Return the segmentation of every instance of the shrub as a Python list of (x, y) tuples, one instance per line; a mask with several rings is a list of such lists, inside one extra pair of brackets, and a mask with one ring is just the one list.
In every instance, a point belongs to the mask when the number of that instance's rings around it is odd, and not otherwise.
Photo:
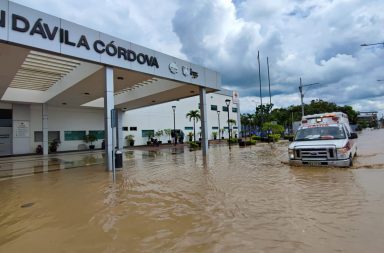
[(86, 143), (91, 143), (92, 146), (93, 142), (98, 140), (97, 136), (93, 134), (88, 134), (83, 136), (83, 141)]
[(261, 140), (261, 137), (260, 136), (252, 135), (251, 138), (253, 140)]
[(237, 143), (238, 141), (238, 139), (236, 138), (232, 138), (228, 141), (231, 143)]
[(264, 122), (262, 129), (263, 131), (267, 131), (271, 130), (272, 132), (272, 133), (276, 134), (280, 134), (284, 132), (284, 127), (280, 125), (276, 124), (273, 124), (272, 122), (266, 122), (265, 124)]
[(197, 142), (191, 141), (190, 143), (189, 141), (189, 146), (191, 149), (195, 149), (199, 148), (199, 144)]
[(280, 139), (281, 135), (279, 134), (271, 134), (267, 136), (270, 138), (275, 142), (276, 142)]
[(255, 145), (257, 141), (255, 140), (248, 140), (250, 141), (246, 141), (246, 145)]
[(292, 139), (290, 138), (294, 138), (294, 135), (292, 134), (286, 134), (288, 135), (284, 135), (284, 139), (287, 140)]

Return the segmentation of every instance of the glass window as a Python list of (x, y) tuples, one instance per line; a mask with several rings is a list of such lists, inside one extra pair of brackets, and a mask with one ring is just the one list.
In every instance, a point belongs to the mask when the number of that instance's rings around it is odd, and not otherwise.
[(86, 131), (64, 131), (64, 140), (67, 141), (79, 140), (83, 140), (84, 136), (86, 135)]
[(295, 140), (305, 141), (312, 140), (317, 140), (338, 139), (344, 139), (346, 138), (344, 130), (342, 126), (326, 126), (322, 127), (317, 127), (303, 128), (297, 131), (296, 135)]
[(216, 111), (217, 111), (217, 105), (211, 105), (211, 110)]
[(232, 110), (232, 112), (237, 113), (237, 108), (233, 107)]
[(92, 134), (96, 136), (98, 140), (100, 140), (104, 139), (104, 130), (91, 130), (90, 129), (89, 134)]
[(137, 131), (137, 127), (130, 127), (130, 131)]
[(122, 127), (122, 131), (128, 131), (128, 127)]
[(193, 130), (193, 127), (184, 127), (185, 130)]
[(212, 130), (218, 130), (220, 128), (216, 127), (212, 127)]
[(152, 137), (154, 136), (154, 130), (142, 130), (142, 137), (149, 137), (147, 138)]
[(222, 109), (222, 111), (227, 112), (228, 112), (228, 107), (227, 106), (223, 106)]
[(6, 109), (0, 109), (0, 127), (12, 127), (12, 110)]
[[(50, 142), (54, 140), (55, 139), (60, 140), (60, 131), (49, 131), (48, 134), (48, 141)], [(43, 135), (42, 131), (35, 131), (34, 134), (34, 141), (37, 142), (42, 142), (43, 140)]]

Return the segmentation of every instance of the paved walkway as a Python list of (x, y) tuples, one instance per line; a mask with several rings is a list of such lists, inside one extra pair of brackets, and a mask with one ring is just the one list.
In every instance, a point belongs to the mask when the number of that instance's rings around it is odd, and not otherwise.
[[(34, 174), (65, 169), (100, 164), (105, 164), (105, 151), (100, 149), (96, 150), (87, 150), (79, 151), (61, 152), (45, 155), (32, 155), (34, 154), (0, 157), (0, 180), (1, 180)], [(172, 144), (164, 144), (157, 146), (137, 146), (124, 148), (123, 152), (132, 151), (134, 150), (149, 151), (168, 150), (172, 153), (177, 153), (185, 148), (187, 144), (178, 144), (175, 146)]]
[[(77, 151), (61, 152), (45, 155), (32, 155), (34, 154), (12, 156), (4, 157), (0, 157), (0, 180), (40, 173), (42, 173), (64, 169), (100, 164), (100, 165), (105, 163), (105, 151), (100, 149), (96, 150), (87, 150)], [(160, 150), (174, 154), (184, 152), (184, 149), (188, 147), (188, 144), (184, 143), (185, 144), (162, 144), (158, 146), (150, 146), (144, 145), (124, 148), (123, 152), (138, 150), (143, 151), (158, 151)], [(209, 141), (209, 145), (227, 145), (225, 141), (215, 140), (217, 141)]]

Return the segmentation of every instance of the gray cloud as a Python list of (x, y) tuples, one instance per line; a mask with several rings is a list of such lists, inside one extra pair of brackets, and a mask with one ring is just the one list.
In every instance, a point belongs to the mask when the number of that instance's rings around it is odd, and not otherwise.
[[(318, 82), (322, 84), (308, 89), (308, 97), (328, 100), (341, 104), (357, 104), (361, 100), (373, 99), (374, 103), (359, 103), (369, 105), (372, 110), (381, 108), (383, 102), (375, 99), (383, 95), (375, 80), (384, 72), (382, 61), (384, 49), (363, 48), (359, 45), (366, 41), (378, 42), (384, 39), (378, 36), (382, 30), (381, 25), (384, 20), (384, 14), (380, 10), (384, 5), (383, 1), (322, 1), (318, 0), (304, 1), (245, 1), (231, 3), (227, 1), (214, 0), (193, 2), (189, 6), (181, 5), (173, 20), (174, 30), (182, 44), (181, 50), (188, 58), (217, 69), (222, 72), (224, 84), (228, 87), (235, 87), (243, 94), (253, 97), (259, 96), (258, 70), (257, 63), (257, 49), (261, 52), (262, 90), (263, 96), (268, 96), (268, 85), (266, 65), (266, 56), (270, 61), (272, 92), (273, 96), (281, 100), (281, 96), (292, 97), (291, 103), (298, 102), (295, 95), (298, 94), (299, 77), (303, 78), (304, 83)], [(191, 35), (186, 28), (194, 23), (198, 19), (198, 26), (206, 25), (205, 29), (197, 29)], [(194, 11), (190, 12), (188, 7), (192, 7)], [(290, 105), (288, 99), (285, 106)], [(182, 17), (184, 22), (178, 22)], [(244, 103), (250, 103), (247, 98)], [(231, 59), (226, 58), (230, 53)]]
[(320, 82), (321, 85), (308, 87), (305, 91), (305, 101), (308, 102), (312, 99), (324, 99), (340, 104), (349, 104), (363, 111), (375, 110), (384, 111), (383, 88), (384, 82), (378, 83), (376, 79), (384, 79), (384, 46), (360, 47), (361, 43), (383, 42), (384, 4), (383, 0), (356, 0), (344, 1), (322, 0), (282, 0), (264, 1), (242, 0), (194, 0), (190, 1), (174, 0), (160, 2), (152, 0), (135, 1), (113, 0), (96, 2), (92, 1), (17, 0), (16, 2), (53, 14), (130, 41), (203, 65), (221, 72), (224, 86), (240, 90), (242, 109), (254, 108), (254, 102), (259, 100), (259, 88), (257, 58), (257, 50), (261, 53), (262, 95), (268, 97), (268, 81), (265, 57), (269, 57), (273, 103), (277, 106), (287, 106), (301, 103), (298, 93), (299, 77), (306, 83)]

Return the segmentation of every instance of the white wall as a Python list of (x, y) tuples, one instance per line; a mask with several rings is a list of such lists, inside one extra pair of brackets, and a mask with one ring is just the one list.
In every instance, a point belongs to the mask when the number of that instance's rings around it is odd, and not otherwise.
[[(20, 104), (14, 104), (12, 108), (13, 132), (13, 154), (21, 154), (30, 153), (29, 144), (31, 138), (30, 117), (30, 105)], [(17, 131), (19, 131), (17, 127), (20, 123), (21, 123), (25, 124), (26, 128), (26, 132), (19, 136), (18, 135)]]
[[(60, 131), (60, 137), (61, 143), (57, 151), (73, 150), (77, 150), (79, 144), (86, 144), (81, 140), (77, 140), (65, 141), (64, 134), (65, 131), (85, 131), (88, 133), (89, 130), (104, 130), (104, 117), (103, 110), (93, 109), (77, 109), (61, 107), (54, 107), (48, 106), (48, 127), (49, 131)], [(32, 136), (30, 144), (30, 152), (34, 152), (36, 146), (43, 143), (34, 141), (34, 131), (42, 131), (42, 105), (31, 105), (31, 130)], [(96, 147), (100, 149), (102, 140), (99, 140), (93, 143)]]
[[(185, 130), (185, 127), (193, 127), (193, 121), (190, 122), (186, 115), (190, 110), (198, 110), (199, 96), (193, 97), (181, 100), (148, 107), (129, 111), (126, 112), (125, 119), (123, 126), (130, 127), (137, 127), (137, 131), (132, 131), (124, 132), (125, 136), (131, 134), (135, 136), (135, 145), (145, 145), (148, 139), (142, 137), (142, 130), (163, 130), (167, 128), (173, 129), (173, 114), (172, 105), (176, 106), (175, 116), (176, 122), (176, 129), (181, 129), (185, 135), (184, 141), (188, 141), (188, 133), (194, 130)], [(226, 105), (224, 101), (230, 97), (213, 93), (207, 94), (207, 112), (208, 138), (213, 140), (212, 132), (214, 131), (218, 132), (218, 130), (213, 130), (212, 127), (218, 127), (218, 120), (217, 111), (211, 110), (211, 105), (217, 105), (217, 110), (221, 111), (220, 114), (220, 128), (228, 127), (228, 113), (222, 111), (222, 107)], [(235, 119), (237, 123), (237, 113), (232, 113), (232, 107), (237, 107), (237, 105), (230, 104), (230, 119)], [(196, 123), (196, 139), (199, 138), (198, 132), (200, 132), (201, 121)], [(163, 142), (167, 142), (168, 137), (164, 135), (160, 138)], [(225, 131), (224, 136), (228, 138), (228, 131)]]
[[(194, 130), (185, 130), (185, 127), (192, 127), (193, 123), (186, 118), (186, 115), (189, 111), (198, 109), (199, 97), (195, 96), (190, 98), (134, 110), (125, 112), (122, 117), (123, 120), (122, 127), (137, 127), (137, 131), (123, 131), (123, 137), (131, 134), (135, 136), (135, 145), (145, 145), (148, 139), (142, 137), (142, 130), (163, 130), (167, 128), (173, 129), (173, 114), (172, 105), (176, 106), (175, 116), (176, 120), (176, 129), (181, 129), (185, 135), (184, 141), (188, 141), (188, 133)], [(49, 131), (60, 131), (60, 136), (61, 144), (57, 151), (78, 150), (79, 144), (85, 144), (82, 140), (65, 141), (64, 131), (86, 131), (87, 134), (89, 130), (104, 130), (104, 114), (103, 110), (95, 109), (82, 109), (62, 107), (56, 107), (48, 106), (48, 127)], [(22, 104), (13, 104), (13, 121), (29, 121), (29, 137), (18, 138), (14, 138), (13, 149), (13, 154), (34, 153), (38, 145), (42, 145), (42, 142), (36, 142), (34, 137), (35, 131), (42, 131), (42, 104), (36, 104), (26, 105)], [(208, 138), (213, 140), (212, 131), (219, 131), (211, 128), (218, 127), (218, 119), (216, 110), (211, 110), (211, 105), (216, 105), (220, 112), (220, 127), (223, 128), (227, 126), (227, 112), (222, 112), (222, 107), (225, 106), (225, 99), (230, 98), (220, 94), (207, 94), (207, 112)], [(230, 118), (237, 120), (237, 113), (232, 113), (232, 108), (237, 106), (232, 104), (230, 106)], [(199, 136), (201, 122), (196, 122), (196, 137), (198, 140)], [(95, 142), (96, 148), (101, 148), (102, 139)], [(167, 143), (168, 137), (164, 135), (160, 139), (163, 143)], [(125, 138), (122, 146), (128, 146)], [(228, 131), (225, 131), (224, 137), (228, 138)]]

